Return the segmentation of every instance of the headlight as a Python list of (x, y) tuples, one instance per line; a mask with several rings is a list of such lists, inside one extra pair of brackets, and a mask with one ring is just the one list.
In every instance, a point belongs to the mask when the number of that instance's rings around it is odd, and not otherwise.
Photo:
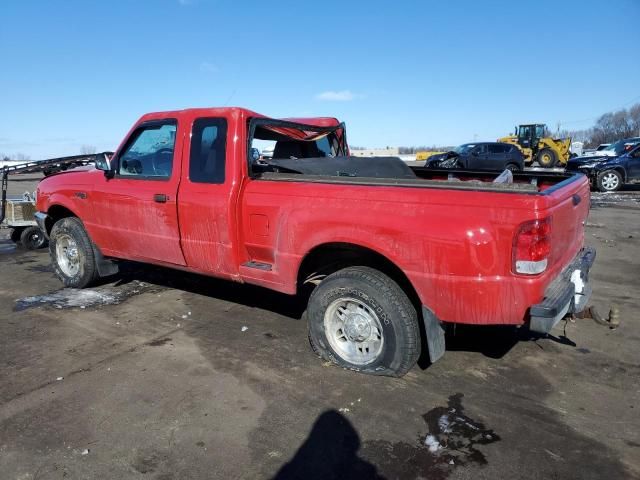
[(590, 163), (586, 164), (580, 165), (578, 167), (579, 169), (584, 168), (591, 168), (595, 167), (596, 163)]

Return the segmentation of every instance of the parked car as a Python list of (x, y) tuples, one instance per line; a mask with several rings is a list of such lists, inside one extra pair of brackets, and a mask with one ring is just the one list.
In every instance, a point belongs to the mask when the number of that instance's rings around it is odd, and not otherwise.
[(619, 140), (602, 148), (602, 144), (594, 151), (585, 152), (582, 156), (589, 157), (615, 157), (621, 155), (630, 150), (640, 143), (640, 137), (633, 137)]
[(500, 171), (507, 169), (514, 171), (524, 170), (524, 157), (518, 148), (514, 145), (506, 143), (492, 142), (476, 142), (461, 145), (448, 152), (431, 156), (426, 163), (429, 168), (459, 168), (473, 170), (489, 170)]
[[(256, 285), (308, 299), (307, 316), (311, 347), (322, 358), (348, 369), (379, 375), (403, 376), (416, 362), (424, 348), (433, 363), (445, 353), (445, 324), (527, 325), (534, 331), (546, 333), (567, 314), (584, 309), (589, 297), (588, 274), (596, 253), (584, 245), (584, 224), (589, 211), (589, 186), (585, 176), (548, 172), (526, 172), (506, 183), (495, 183), (498, 173), (458, 170), (454, 179), (438, 170), (408, 166), (397, 157), (348, 157), (345, 125), (334, 118), (272, 119), (242, 108), (208, 108), (146, 114), (133, 127), (112, 158), (98, 154), (94, 165), (52, 174), (38, 184), (36, 220), (49, 237), (53, 270), (66, 287), (83, 288), (118, 270), (118, 259), (133, 260)], [(276, 141), (272, 159), (265, 160), (255, 153), (254, 139)]]
[(603, 192), (610, 192), (619, 190), (624, 184), (640, 182), (640, 143), (634, 149), (623, 154), (617, 157), (608, 157), (593, 159), (586, 157), (577, 158), (569, 161), (566, 168), (567, 172), (574, 173), (578, 172), (587, 175), (592, 186)]

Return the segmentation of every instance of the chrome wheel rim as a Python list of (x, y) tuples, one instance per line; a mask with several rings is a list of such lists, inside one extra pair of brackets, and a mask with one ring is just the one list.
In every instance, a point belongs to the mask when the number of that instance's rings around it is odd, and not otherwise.
[(344, 360), (355, 365), (366, 365), (375, 361), (382, 352), (384, 341), (382, 326), (375, 312), (361, 301), (353, 298), (341, 298), (332, 302), (327, 309), (324, 316), (324, 325), (327, 338), (334, 352)]
[(75, 276), (80, 271), (80, 261), (78, 249), (76, 241), (69, 234), (62, 234), (57, 236), (56, 241), (56, 260), (59, 267), (62, 272), (69, 277)]
[(40, 234), (36, 232), (33, 232), (29, 237), (29, 241), (34, 245), (38, 245), (40, 244), (42, 239)]
[(602, 185), (605, 190), (612, 190), (616, 188), (619, 184), (619, 179), (617, 175), (613, 173), (609, 173), (605, 174), (602, 179)]

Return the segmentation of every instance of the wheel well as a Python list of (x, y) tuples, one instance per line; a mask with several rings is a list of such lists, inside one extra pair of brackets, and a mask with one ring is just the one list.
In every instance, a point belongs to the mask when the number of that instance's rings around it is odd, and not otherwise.
[(53, 227), (53, 226), (58, 220), (69, 217), (76, 217), (76, 215), (70, 210), (65, 207), (58, 205), (52, 205), (47, 212), (48, 216), (45, 224), (48, 235)]
[(301, 291), (310, 286), (315, 286), (325, 277), (341, 269), (352, 266), (366, 266), (377, 270), (385, 274), (395, 281), (407, 295), (417, 311), (419, 316), (421, 315), (421, 302), (415, 289), (408, 278), (401, 269), (385, 256), (368, 248), (348, 243), (328, 243), (316, 247), (309, 252), (302, 261), (298, 273), (298, 290)]

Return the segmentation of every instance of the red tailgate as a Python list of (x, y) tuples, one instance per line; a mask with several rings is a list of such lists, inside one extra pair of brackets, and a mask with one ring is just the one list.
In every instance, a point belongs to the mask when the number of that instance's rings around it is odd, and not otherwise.
[(552, 247), (548, 271), (557, 271), (561, 270), (570, 263), (584, 244), (584, 227), (589, 212), (590, 202), (590, 193), (588, 180), (584, 177), (578, 181), (572, 181), (568, 180), (559, 184), (546, 192), (549, 204), (544, 216), (552, 216)]

